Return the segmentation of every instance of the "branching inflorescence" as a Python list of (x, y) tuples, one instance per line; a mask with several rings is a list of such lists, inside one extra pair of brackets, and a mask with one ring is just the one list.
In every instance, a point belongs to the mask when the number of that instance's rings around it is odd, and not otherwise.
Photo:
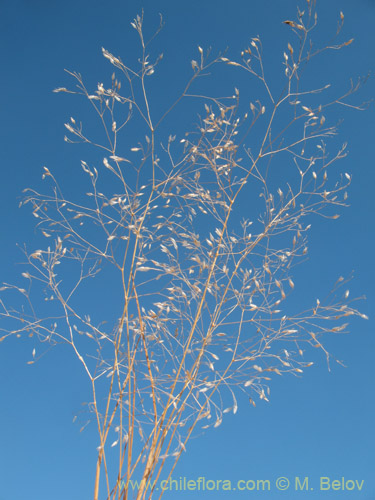
[[(193, 74), (181, 96), (159, 117), (153, 117), (146, 83), (162, 57), (151, 63), (143, 33), (143, 16), (138, 16), (132, 24), (141, 41), (140, 69), (133, 69), (103, 48), (103, 54), (116, 69), (108, 89), (101, 82), (93, 93), (87, 89), (80, 74), (68, 72), (76, 81), (76, 90), (59, 88), (54, 91), (83, 95), (97, 114), (104, 135), (102, 144), (85, 135), (84, 127), (72, 118), (66, 125), (68, 142), (86, 143), (97, 148), (100, 168), (82, 160), (81, 165), (90, 182), (90, 191), (77, 202), (65, 195), (51, 171), (45, 166), (43, 176), (53, 184), (50, 196), (28, 189), (23, 203), (31, 206), (41, 232), (51, 242), (50, 247), (26, 252), (29, 270), (22, 275), (31, 282), (28, 290), (5, 283), (2, 290), (17, 289), (26, 299), (25, 307), (16, 310), (2, 302), (2, 318), (15, 324), (2, 336), (34, 334), (45, 344), (69, 343), (91, 381), (93, 398), (90, 406), (97, 419), (99, 441), (94, 500), (99, 498), (100, 473), (104, 468), (106, 498), (128, 498), (130, 478), (141, 478), (137, 499), (150, 498), (154, 492), (149, 486), (167, 465), (170, 473), (195, 429), (219, 426), (225, 413), (237, 411), (237, 398), (242, 390), (254, 405), (257, 398), (268, 400), (270, 378), (288, 373), (299, 374), (311, 364), (304, 356), (307, 346), (322, 348), (329, 362), (330, 357), (321, 340), (323, 334), (345, 330), (347, 316), (361, 315), (348, 301), (348, 292), (337, 292), (345, 282), (341, 277), (327, 299), (298, 314), (291, 314), (288, 298), (293, 292), (292, 267), (307, 254), (307, 235), (312, 214), (335, 219), (339, 216), (330, 209), (346, 206), (346, 191), (351, 179), (347, 173), (335, 183), (327, 180), (331, 166), (346, 155), (345, 146), (332, 156), (327, 151), (325, 139), (336, 134), (336, 128), (325, 124), (325, 116), (331, 106), (346, 103), (346, 98), (357, 90), (358, 84), (334, 100), (324, 100), (327, 87), (305, 90), (302, 76), (305, 66), (323, 50), (340, 49), (351, 42), (316, 49), (309, 40), (316, 23), (314, 1), (306, 1), (306, 12), (298, 12), (297, 21), (284, 21), (298, 41), (288, 45), (284, 57), (284, 85), (275, 94), (266, 79), (260, 38), (253, 38), (238, 61), (222, 56), (212, 59), (198, 46), (199, 60), (192, 62)], [(191, 89), (201, 75), (217, 65), (223, 65), (230, 71), (242, 71), (261, 82), (265, 91), (264, 103), (256, 100), (244, 114), (239, 89), (227, 98), (192, 94)], [(179, 138), (171, 135), (164, 141), (164, 124), (177, 105), (186, 98), (199, 99), (205, 109), (196, 127)], [(147, 135), (132, 147), (124, 133), (130, 127), (147, 128)], [(114, 447), (118, 448), (118, 470), (108, 470), (106, 456)], [(284, 173), (274, 174), (270, 164), (284, 167)], [(344, 21), (341, 13), (337, 37)], [(126, 84), (121, 88), (120, 75)]]

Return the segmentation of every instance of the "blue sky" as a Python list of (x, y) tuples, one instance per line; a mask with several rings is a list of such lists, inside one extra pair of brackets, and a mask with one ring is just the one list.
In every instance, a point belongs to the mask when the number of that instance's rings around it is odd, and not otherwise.
[[(329, 373), (323, 358), (301, 378), (289, 377), (272, 383), (272, 397), (269, 403), (260, 402), (255, 409), (242, 403), (237, 414), (228, 416), (220, 427), (191, 442), (175, 471), (174, 477), (241, 480), (269, 479), (272, 485), (271, 492), (214, 492), (210, 493), (180, 492), (164, 498), (281, 498), (375, 498), (374, 466), (375, 462), (374, 403), (374, 270), (373, 259), (375, 198), (372, 191), (375, 181), (373, 150), (375, 135), (374, 103), (361, 113), (342, 107), (333, 118), (343, 118), (339, 139), (349, 143), (349, 156), (338, 164), (341, 172), (351, 172), (353, 179), (349, 193), (350, 206), (336, 222), (317, 220), (310, 233), (309, 258), (296, 272), (300, 291), (296, 299), (297, 307), (302, 295), (314, 299), (325, 291), (341, 274), (347, 277), (354, 269), (354, 278), (350, 286), (352, 296), (366, 295), (367, 299), (360, 307), (370, 321), (353, 320), (350, 335), (337, 336), (329, 342), (329, 348), (348, 368), (335, 365)], [(71, 84), (63, 68), (79, 71), (91, 85), (109, 79), (113, 69), (101, 55), (101, 46), (131, 62), (136, 62), (136, 37), (128, 23), (144, 8), (147, 29), (154, 29), (161, 11), (166, 25), (153, 46), (164, 55), (155, 84), (156, 111), (182, 85), (191, 72), (190, 60), (197, 56), (197, 46), (212, 47), (214, 53), (228, 49), (233, 56), (247, 46), (251, 36), (261, 35), (270, 82), (277, 80), (279, 73), (276, 62), (281, 59), (286, 28), (281, 22), (295, 17), (297, 0), (235, 0), (228, 2), (213, 0), (183, 2), (171, 1), (84, 0), (59, 2), (43, 0), (28, 1), (14, 0), (0, 6), (1, 103), (2, 129), (1, 139), (0, 198), (1, 251), (0, 282), (18, 279), (22, 257), (16, 245), (35, 238), (33, 219), (27, 209), (17, 208), (24, 187), (39, 186), (42, 166), (47, 165), (67, 185), (85, 152), (64, 143), (64, 123), (75, 113), (76, 99), (51, 92), (54, 88)], [(79, 366), (64, 347), (53, 350), (34, 365), (27, 365), (33, 345), (31, 341), (10, 340), (0, 344), (0, 500), (22, 500), (27, 497), (40, 500), (91, 499), (96, 447), (94, 427), (79, 433), (80, 426), (71, 422), (79, 411), (89, 389)], [(375, 1), (371, 0), (318, 2), (319, 27), (318, 36), (334, 31), (340, 9), (345, 15), (343, 41), (354, 37), (355, 42), (344, 51), (323, 56), (319, 70), (310, 76), (315, 83), (327, 74), (328, 81), (343, 90), (350, 79), (371, 73), (356, 102), (370, 100), (374, 94)], [(361, 492), (317, 491), (320, 476), (365, 481)], [(290, 478), (308, 476), (314, 490), (307, 492), (279, 492), (272, 486), (279, 476)]]

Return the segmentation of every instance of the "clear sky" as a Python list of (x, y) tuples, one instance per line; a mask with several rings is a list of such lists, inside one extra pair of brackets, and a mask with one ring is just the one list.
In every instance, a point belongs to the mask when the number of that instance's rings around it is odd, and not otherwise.
[[(315, 221), (310, 235), (309, 258), (298, 270), (299, 295), (314, 299), (325, 292), (340, 275), (348, 276), (354, 269), (354, 278), (350, 286), (351, 296), (366, 295), (367, 300), (359, 306), (370, 320), (353, 320), (350, 335), (336, 336), (328, 347), (347, 367), (335, 365), (329, 373), (323, 358), (301, 378), (285, 377), (273, 382), (270, 403), (259, 402), (256, 408), (241, 404), (237, 415), (228, 415), (221, 426), (190, 442), (174, 473), (174, 477), (240, 480), (270, 479), (270, 492), (184, 492), (166, 494), (165, 498), (265, 498), (269, 499), (338, 498), (375, 499), (374, 366), (374, 266), (373, 262), (375, 197), (374, 143), (375, 139), (374, 103), (364, 113), (341, 108), (334, 119), (343, 118), (339, 137), (349, 144), (349, 156), (340, 163), (340, 171), (351, 173), (353, 178), (349, 193), (350, 206), (337, 221)], [(1, 252), (0, 281), (13, 281), (19, 279), (22, 256), (16, 245), (34, 239), (33, 219), (27, 209), (18, 209), (22, 188), (40, 186), (41, 168), (44, 164), (67, 183), (85, 153), (63, 142), (65, 131), (63, 124), (74, 114), (76, 99), (51, 92), (54, 88), (71, 84), (63, 68), (80, 72), (90, 84), (109, 79), (113, 69), (101, 55), (101, 46), (129, 61), (135, 61), (135, 34), (128, 23), (144, 8), (147, 29), (157, 25), (159, 11), (167, 24), (153, 46), (164, 54), (155, 91), (166, 104), (176, 88), (181, 88), (191, 69), (189, 61), (197, 55), (197, 46), (212, 47), (214, 53), (229, 47), (229, 54), (235, 55), (248, 45), (251, 36), (261, 35), (270, 82), (280, 73), (275, 61), (281, 60), (286, 27), (281, 21), (295, 17), (297, 0), (192, 0), (185, 2), (166, 0), (64, 0), (15, 0), (0, 3), (1, 117), (0, 216)], [(10, 340), (0, 344), (0, 500), (82, 500), (92, 498), (96, 443), (94, 427), (79, 433), (80, 425), (72, 423), (73, 416), (79, 412), (87, 390), (87, 382), (80, 367), (64, 347), (53, 350), (34, 365), (27, 365), (34, 343)], [(317, 81), (327, 73), (327, 81), (343, 89), (353, 79), (370, 73), (370, 78), (356, 98), (358, 103), (374, 97), (375, 0), (318, 0), (319, 34), (332, 33), (341, 9), (345, 15), (343, 41), (354, 37), (355, 42), (344, 51), (323, 56), (318, 73), (311, 77)], [(320, 476), (364, 481), (362, 491), (318, 491)], [(314, 489), (308, 492), (278, 491), (274, 482), (281, 475), (290, 479), (308, 476)]]

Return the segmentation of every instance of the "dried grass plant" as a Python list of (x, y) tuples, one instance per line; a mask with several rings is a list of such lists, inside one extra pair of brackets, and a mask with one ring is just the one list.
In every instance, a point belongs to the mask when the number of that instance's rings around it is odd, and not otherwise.
[[(330, 181), (332, 166), (346, 155), (345, 145), (332, 155), (325, 144), (338, 130), (324, 121), (332, 106), (352, 106), (347, 99), (359, 88), (360, 82), (332, 100), (327, 94), (328, 86), (314, 89), (303, 79), (306, 66), (324, 51), (343, 49), (352, 42), (337, 42), (345, 18), (341, 13), (336, 34), (324, 48), (316, 48), (310, 38), (317, 23), (314, 0), (309, 0), (294, 21), (283, 21), (291, 39), (284, 51), (280, 89), (267, 79), (260, 38), (254, 38), (236, 61), (222, 54), (213, 58), (199, 46), (197, 60), (192, 62), (192, 75), (180, 97), (158, 116), (153, 115), (148, 89), (161, 57), (151, 60), (143, 31), (143, 14), (131, 23), (140, 39), (140, 67), (132, 68), (103, 48), (103, 56), (116, 68), (110, 83), (89, 91), (79, 73), (70, 72), (76, 83), (75, 89), (59, 88), (54, 91), (82, 95), (95, 112), (103, 134), (102, 143), (91, 138), (73, 117), (66, 125), (68, 143), (85, 143), (97, 150), (97, 166), (87, 160), (81, 165), (91, 187), (88, 193), (83, 182), (79, 201), (64, 195), (53, 173), (45, 166), (43, 176), (53, 186), (47, 195), (28, 188), (23, 203), (31, 207), (39, 228), (49, 243), (43, 248), (26, 252), (28, 271), (22, 273), (31, 286), (25, 288), (5, 283), (1, 291), (18, 290), (26, 304), (11, 308), (8, 298), (1, 301), (3, 326), (3, 337), (35, 335), (42, 345), (68, 344), (89, 378), (92, 389), (91, 410), (95, 416), (99, 439), (93, 498), (126, 499), (133, 495), (130, 480), (139, 479), (136, 499), (151, 498), (162, 471), (170, 475), (194, 430), (220, 426), (225, 412), (237, 413), (237, 399), (242, 390), (254, 406), (257, 399), (269, 400), (271, 377), (301, 373), (313, 363), (306, 360), (310, 348), (321, 348), (328, 361), (331, 357), (323, 343), (325, 335), (346, 330), (348, 317), (361, 314), (351, 305), (341, 277), (326, 299), (295, 315), (290, 312), (294, 286), (292, 268), (307, 254), (307, 236), (312, 217), (338, 218), (335, 210), (345, 206), (350, 174)], [(235, 80), (239, 71), (261, 84), (265, 94), (249, 104), (241, 99), (239, 89), (226, 98), (198, 94), (196, 85), (217, 66)], [(177, 106), (187, 100), (203, 114), (178, 137), (164, 133)], [(128, 142), (137, 130), (141, 131), (137, 143)]]

